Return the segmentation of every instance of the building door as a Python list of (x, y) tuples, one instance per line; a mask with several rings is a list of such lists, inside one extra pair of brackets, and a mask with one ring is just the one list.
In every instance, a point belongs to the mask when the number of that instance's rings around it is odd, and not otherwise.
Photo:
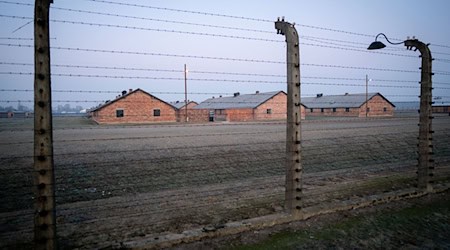
[(209, 122), (214, 122), (214, 113), (216, 113), (212, 110), (210, 110), (209, 113)]

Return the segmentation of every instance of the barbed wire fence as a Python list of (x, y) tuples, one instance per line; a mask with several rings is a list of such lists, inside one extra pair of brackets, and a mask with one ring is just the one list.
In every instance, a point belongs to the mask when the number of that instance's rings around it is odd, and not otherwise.
[[(158, 242), (162, 235), (200, 228), (206, 233), (219, 230), (229, 223), (283, 212), (285, 208), (286, 148), (286, 120), (227, 123), (183, 123), (98, 125), (84, 117), (53, 117), (53, 152), (50, 156), (54, 159), (54, 183), (56, 207), (56, 231), (59, 246), (70, 248), (94, 248), (126, 246), (127, 242), (144, 240)], [(302, 208), (306, 214), (318, 214), (341, 207), (357, 207), (367, 201), (376, 201), (393, 192), (417, 192), (417, 156), (418, 115), (416, 111), (401, 113), (389, 118), (340, 118), (307, 117), (302, 121), (301, 160), (303, 169), (302, 188)], [(6, 186), (0, 191), (3, 198), (0, 215), (1, 224), (5, 225), (0, 234), (1, 248), (33, 247), (42, 243), (33, 240), (35, 230), (46, 230), (34, 226), (36, 194), (32, 191), (40, 187), (34, 183), (33, 150), (35, 129), (30, 119), (3, 119), (0, 125), (1, 177)], [(130, 81), (137, 80), (156, 80), (169, 83), (182, 81), (183, 70), (165, 67), (131, 66), (74, 62), (70, 63), (52, 63), (52, 82), (56, 87), (52, 89), (53, 105), (72, 103), (93, 107), (112, 99), (129, 87), (125, 84), (118, 89), (101, 86), (85, 89), (58, 84), (65, 81), (89, 79)], [(194, 32), (172, 29), (153, 29), (131, 25), (73, 20), (49, 19), (50, 23), (65, 25), (77, 25), (104, 29), (170, 33), (186, 36), (207, 37), (284, 45), (284, 41), (271, 30), (205, 24), (52, 6), (50, 10), (132, 20), (141, 20), (215, 29), (216, 32)], [(224, 85), (244, 86), (251, 85), (263, 89), (268, 85), (284, 91), (286, 87), (286, 74), (223, 70), (203, 70), (192, 67), (188, 81), (204, 85), (188, 94), (195, 97), (228, 96), (235, 92), (220, 87)], [(194, 54), (182, 54), (132, 50), (128, 48), (104, 49), (64, 45), (50, 47), (51, 53), (71, 53), (93, 58), (105, 56), (116, 58), (115, 62), (120, 62), (120, 57), (173, 58), (196, 60), (203, 62), (238, 63), (245, 65), (276, 65), (284, 69), (287, 63), (281, 60)], [(370, 86), (377, 92), (387, 92), (384, 97), (418, 101), (420, 85), (413, 78), (419, 75), (417, 68), (385, 68), (301, 62), (301, 68), (338, 69), (345, 71), (393, 73), (393, 77), (376, 79)], [(433, 186), (437, 189), (447, 185), (450, 172), (450, 135), (448, 114), (435, 114), (433, 122)], [(325, 49), (391, 57), (416, 57), (408, 51), (392, 49), (387, 52), (367, 52), (363, 43), (326, 37), (300, 35), (300, 47), (319, 47)], [(301, 86), (342, 88), (363, 87), (364, 78), (343, 77), (323, 74), (301, 74)], [(269, 20), (107, 1), (89, 0), (95, 4), (116, 5), (206, 16), (273, 24), (274, 20)], [(0, 74), (16, 80), (29, 81), (35, 75), (32, 62), (2, 60)], [(32, 88), (1, 88), (0, 106), (23, 103), (34, 104)], [(441, 80), (434, 82), (434, 95), (450, 101), (448, 71), (435, 69), (433, 73)], [(1, 38), (8, 41), (0, 45), (33, 53), (34, 45), (25, 43), (34, 40)], [(374, 38), (370, 35), (322, 27), (296, 24), (301, 27), (353, 36)], [(433, 63), (447, 65), (450, 45), (430, 44), (442, 50), (432, 53), (440, 56)], [(185, 92), (166, 90), (149, 91), (156, 96), (183, 99)], [(234, 35), (226, 32), (250, 31), (267, 37)], [(0, 15), (0, 19), (34, 20), (28, 16)], [(27, 8), (35, 5), (0, 0), (1, 4), (16, 5)], [(317, 96), (312, 87), (306, 91), (302, 88), (302, 96)], [(15, 93), (20, 93), (20, 98), (10, 98)], [(168, 75), (161, 76), (149, 73), (163, 73)], [(284, 101), (273, 105), (286, 105)]]

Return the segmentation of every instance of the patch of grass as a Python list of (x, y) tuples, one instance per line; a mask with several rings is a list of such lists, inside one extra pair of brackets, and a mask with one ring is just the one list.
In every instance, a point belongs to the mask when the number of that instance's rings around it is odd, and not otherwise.
[(450, 200), (438, 200), (430, 204), (424, 205), (417, 205), (396, 211), (387, 212), (385, 211), (367, 215), (361, 215), (347, 218), (340, 222), (330, 224), (322, 228), (313, 226), (307, 229), (298, 231), (292, 230), (279, 232), (260, 242), (255, 244), (237, 246), (231, 249), (249, 250), (256, 249), (307, 249), (312, 248), (316, 249), (339, 248), (368, 248), (395, 249), (406, 246), (424, 248), (445, 248), (450, 247)]

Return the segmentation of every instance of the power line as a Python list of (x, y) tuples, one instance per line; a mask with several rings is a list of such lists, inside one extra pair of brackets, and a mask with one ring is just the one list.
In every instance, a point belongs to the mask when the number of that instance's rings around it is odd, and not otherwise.
[(125, 54), (137, 55), (152, 56), (177, 57), (184, 58), (204, 59), (213, 60), (236, 61), (241, 62), (262, 63), (277, 64), (285, 64), (284, 62), (278, 61), (267, 60), (253, 59), (235, 58), (221, 57), (203, 56), (191, 55), (182, 55), (178, 54), (160, 53), (146, 52), (126, 51), (108, 50), (98, 49), (88, 49), (82, 48), (60, 47), (53, 47), (53, 49), (62, 50), (74, 51), (91, 52), (102, 53)]
[[(177, 81), (184, 80), (184, 78), (170, 77), (163, 77), (141, 76), (134, 76), (112, 75), (86, 74), (55, 73), (52, 73), (52, 76), (61, 77), (75, 77), (98, 78), (123, 79), (141, 79), (164, 80), (170, 80)], [(189, 80), (196, 81), (224, 82), (243, 83), (274, 83), (278, 84), (285, 83), (287, 82), (279, 81), (253, 80), (241, 79), (227, 79), (205, 78), (189, 78)], [(356, 78), (320, 77), (303, 77), (306, 78), (316, 79), (339, 80), (361, 80)], [(31, 72), (0, 72), (0, 74), (7, 75), (35, 75)], [(384, 82), (414, 82), (416, 81), (388, 80), (381, 80)], [(327, 84), (329, 83), (324, 83), (306, 82), (302, 81), (301, 84)], [(342, 84), (340, 85), (357, 86), (362, 86), (364, 85), (352, 84)], [(437, 82), (436, 84), (448, 85), (450, 83), (445, 83)], [(369, 86), (383, 86), (376, 84), (372, 84)], [(400, 86), (398, 85), (391, 85), (394, 86)]]
[(176, 9), (172, 8), (158, 7), (146, 5), (134, 4), (121, 2), (117, 2), (102, 0), (86, 0), (89, 1), (103, 3), (116, 5), (125, 6), (144, 8), (160, 10), (177, 12), (194, 14), (210, 16), (221, 17), (229, 18), (246, 20), (250, 21), (267, 22), (273, 23), (273, 21), (271, 20), (256, 18), (247, 17), (241, 16), (237, 16), (221, 14), (205, 12)]
[[(149, 28), (123, 25), (94, 23), (77, 21), (57, 20), (50, 20), (51, 22), (55, 22), (69, 24), (75, 24), (92, 26), (103, 27), (116, 28), (136, 30), (140, 30), (160, 32), (173, 33), (204, 36), (208, 36), (225, 38), (238, 39), (260, 41), (269, 42), (284, 43), (284, 41), (272, 39), (249, 37), (230, 35), (210, 33), (198, 32), (187, 31), (173, 30), (154, 28)], [(344, 47), (340, 46), (336, 46), (316, 44), (310, 43), (300, 42), (301, 45), (314, 46), (318, 47), (335, 49), (368, 53), (389, 55), (394, 56), (415, 58), (418, 56), (400, 54), (378, 51), (372, 51), (365, 48), (359, 47), (354, 46), (350, 47), (348, 45)], [(449, 62), (449, 60), (436, 58), (437, 61)]]
[[(152, 6), (148, 5), (133, 4), (121, 2), (108, 1), (104, 0), (85, 0), (87, 1), (103, 3), (108, 4), (126, 6), (144, 8), (154, 9), (166, 11), (178, 12), (195, 14), (219, 17), (223, 17), (237, 19), (262, 22), (268, 22), (272, 23), (275, 21), (266, 19), (259, 18), (255, 18), (240, 16), (227, 15), (207, 12), (194, 11), (188, 10), (169, 8)], [(323, 27), (296, 23), (296, 25), (303, 27), (322, 30), (346, 34), (351, 35), (369, 37), (374, 38), (375, 36), (371, 34), (367, 34), (355, 32)], [(448, 45), (444, 45), (432, 44), (435, 46), (450, 48)], [(394, 38), (390, 38), (393, 40), (403, 41), (405, 39)]]
[[(99, 66), (79, 65), (57, 64), (51, 64), (52, 67), (74, 68), (93, 69), (97, 69), (118, 70), (139, 71), (147, 71), (166, 72), (181, 73), (185, 72), (183, 70), (167, 69), (142, 68), (126, 67), (118, 67), (112, 66), (114, 67), (106, 66)], [(0, 65), (6, 65), (27, 66), (34, 66), (34, 64), (32, 63), (24, 63), (4, 62), (0, 62)], [(191, 73), (194, 71), (188, 71)], [(205, 72), (208, 73), (210, 72)]]
[[(250, 21), (267, 22), (273, 23), (275, 21), (266, 19), (240, 16), (227, 15), (215, 13), (195, 11), (178, 9), (161, 7), (146, 5), (133, 4), (121, 2), (117, 2), (101, 0), (86, 0), (89, 1), (108, 4), (126, 6), (143, 8), (156, 9), (158, 10), (169, 11), (187, 13), (202, 15), (229, 18), (246, 20)], [(316, 29), (334, 32), (358, 36), (369, 37), (373, 38), (375, 35), (342, 30), (330, 28), (311, 25), (301, 24), (297, 23), (296, 25), (307, 28)], [(19, 3), (7, 1), (0, 1), (0, 3), (14, 4), (19, 5), (30, 6), (34, 6), (33, 4)], [(430, 45), (434, 46), (446, 48), (450, 48), (450, 45), (444, 45), (433, 43)], [(54, 8), (56, 9), (72, 11), (85, 12), (80, 10), (69, 9), (61, 8)], [(268, 31), (247, 29), (243, 30), (259, 32), (268, 33)], [(224, 26), (218, 26), (217, 28), (230, 28), (235, 29), (235, 28)], [(201, 25), (203, 24), (186, 23), (184, 24), (197, 25)], [(405, 39), (393, 38), (391, 39), (401, 41)], [(138, 18), (140, 17), (122, 16), (128, 18)], [(155, 21), (165, 21), (170, 22), (170, 20), (152, 20)], [(102, 12), (93, 12), (90, 14), (99, 14)], [(85, 11), (87, 14), (90, 11)], [(116, 14), (111, 14), (114, 16)]]
[[(122, 90), (113, 91), (101, 90), (52, 90), (52, 92), (57, 93), (96, 93), (94, 94), (103, 93), (111, 93), (118, 94), (122, 92)], [(193, 95), (231, 95), (234, 93), (220, 92), (188, 92), (188, 94)], [(32, 89), (0, 89), (0, 92), (34, 92), (34, 90)], [(186, 94), (183, 92), (157, 92), (153, 91), (150, 93), (155, 94)]]
[[(238, 36), (232, 35), (219, 34), (189, 31), (173, 30), (154, 28), (150, 28), (133, 26), (113, 24), (96, 23), (79, 21), (75, 21), (61, 20), (51, 19), (50, 21), (52, 22), (68, 24), (82, 25), (102, 27), (127, 29), (136, 30), (154, 31), (159, 32), (174, 33), (194, 35), (207, 36), (238, 39), (249, 40), (263, 41), (270, 42), (285, 43), (281, 40), (270, 39), (251, 37)], [(0, 17), (5, 17), (10, 18), (31, 20), (28, 24), (32, 21), (32, 17), (17, 16), (7, 15), (0, 15)]]
[[(318, 64), (302, 63), (301, 65), (305, 66), (320, 67), (340, 68), (350, 69), (361, 70), (367, 70), (380, 71), (393, 72), (412, 73), (419, 73), (422, 71), (412, 70), (396, 69), (386, 68), (382, 68), (364, 67), (354, 66), (334, 65)], [(435, 74), (450, 75), (450, 71), (436, 71), (437, 73)]]
[(154, 31), (158, 32), (175, 33), (192, 35), (207, 36), (226, 38), (238, 39), (249, 40), (262, 41), (269, 42), (284, 43), (284, 41), (272, 39), (259, 38), (253, 37), (248, 37), (231, 35), (219, 34), (210, 33), (196, 32), (189, 31), (173, 30), (154, 28), (149, 28), (133, 26), (122, 25), (112, 24), (106, 24), (86, 22), (77, 21), (55, 20), (54, 19), (50, 22), (55, 22), (67, 24), (75, 24), (92, 26), (103, 27), (116, 28), (136, 30)]
[(448, 45), (443, 45), (431, 43), (430, 46), (433, 46), (446, 48), (450, 48), (450, 46)]
[(16, 5), (20, 5), (33, 7), (34, 5), (35, 4), (27, 3), (15, 2), (5, 1), (1, 0), (3, 1), (0, 1), (0, 3), (12, 4)]
[(32, 41), (35, 39), (31, 38), (22, 38), (6, 37), (0, 37), (0, 40), (27, 40)]
[(301, 45), (305, 45), (318, 47), (336, 49), (350, 51), (354, 51), (368, 53), (377, 54), (381, 54), (393, 56), (406, 57), (415, 58), (418, 56), (409, 55), (397, 54), (388, 52), (384, 52), (368, 50), (364, 48), (358, 49), (346, 47), (335, 46), (327, 45), (316, 44), (300, 42)]
[[(58, 103), (99, 103), (106, 104), (115, 100), (109, 100), (106, 103), (105, 100), (60, 100), (56, 99), (51, 102)], [(222, 98), (226, 100), (220, 101), (215, 101), (214, 104), (249, 104), (249, 106), (256, 105), (258, 104), (258, 102), (252, 101), (227, 101), (228, 98), (222, 97), (217, 97), (216, 100), (220, 100)], [(23, 99), (17, 100), (1, 100), (0, 98), (0, 103), (33, 103), (35, 100), (27, 100)], [(348, 101), (343, 101), (338, 103), (344, 105), (353, 106), (361, 103), (362, 102)], [(131, 101), (121, 100), (121, 103), (145, 104), (149, 102), (141, 101)], [(388, 95), (386, 96), (407, 97), (419, 97), (416, 95)], [(272, 102), (270, 103), (276, 105), (279, 104), (285, 105), (288, 103), (280, 101), (282, 102)], [(315, 102), (314, 105), (321, 104), (330, 104), (330, 102), (325, 101), (321, 102)], [(285, 114), (285, 112), (280, 112), (276, 113), (272, 112), (271, 115), (278, 114)], [(168, 104), (175, 104), (172, 102), (168, 102)], [(137, 116), (143, 116), (141, 115), (134, 115)], [(132, 114), (127, 116), (133, 116)], [(165, 116), (171, 116), (170, 114)], [(115, 117), (115, 114), (112, 116)], [(105, 115), (101, 117), (105, 117)], [(180, 102), (183, 103), (185, 102)]]
[[(180, 81), (185, 79), (180, 77), (179, 78), (175, 77), (161, 77), (139, 76), (118, 76), (106, 75), (84, 74), (67, 74), (53, 73), (52, 76), (71, 77), (76, 77), (99, 78), (127, 79), (142, 79), (165, 80), (171, 80)], [(203, 78), (189, 78), (189, 80), (194, 81), (222, 82), (245, 83), (269, 83), (282, 84), (286, 82), (278, 81), (255, 80), (237, 79), (225, 79)], [(364, 86), (361, 84), (345, 84), (325, 83), (303, 82), (301, 83), (306, 84), (314, 84), (327, 85), (327, 84), (331, 85)], [(328, 77), (330, 78), (322, 77), (309, 77), (315, 79), (322, 79), (345, 80), (362, 80), (355, 78), (336, 78)], [(34, 73), (28, 72), (29, 73), (23, 72), (0, 72), (0, 74), (8, 74), (31, 75)], [(382, 85), (371, 84), (371, 86), (380, 86)]]
[[(52, 76), (67, 77), (76, 77), (99, 78), (122, 79), (141, 79), (164, 80), (181, 81), (185, 78), (165, 77), (136, 76), (120, 76), (104, 75), (82, 74), (63, 74), (53, 73)], [(252, 80), (238, 79), (239, 80), (231, 79), (225, 79), (203, 78), (190, 78), (188, 79), (194, 81), (217, 82), (245, 83), (261, 83), (265, 84), (269, 83), (278, 84), (285, 84), (285, 82), (277, 81)], [(314, 82), (302, 82), (302, 84), (311, 85), (317, 85), (340, 86), (366, 86), (363, 84), (335, 83)], [(419, 88), (419, 86), (411, 86), (393, 85), (389, 85), (371, 84), (372, 87), (377, 87), (400, 88)], [(27, 72), (0, 72), (0, 74), (21, 75), (32, 75), (35, 73)], [(443, 88), (439, 87), (438, 89), (450, 89), (450, 88)]]
[[(119, 94), (123, 91), (121, 90), (112, 91), (104, 90), (52, 90), (53, 93), (88, 93), (95, 94), (106, 93)], [(188, 94), (193, 95), (232, 95), (235, 93), (227, 92), (188, 92)], [(34, 90), (32, 89), (0, 89), (0, 92), (34, 92)], [(182, 92), (159, 92), (151, 91), (152, 94), (164, 94), (179, 95), (183, 95), (186, 93)], [(400, 97), (418, 97), (417, 95), (399, 94), (387, 94), (383, 96)], [(302, 96), (316, 96), (316, 94), (306, 94), (302, 93)], [(439, 95), (439, 97), (446, 98), (450, 98), (450, 96), (443, 95)], [(101, 102), (105, 100), (100, 100), (97, 102)], [(27, 101), (31, 101), (32, 100), (25, 100)], [(250, 93), (248, 94), (252, 94), (254, 93)]]
[(450, 59), (443, 59), (439, 58), (435, 58), (434, 57), (435, 61), (446, 63), (450, 63)]
[[(52, 73), (52, 76), (65, 77), (77, 77), (96, 78), (100, 78), (123, 79), (141, 79), (164, 80), (170, 80), (179, 81), (184, 80), (184, 78), (168, 77), (162, 77), (140, 76), (120, 76), (106, 75), (84, 74), (70, 74), (56, 73)], [(284, 82), (276, 81), (251, 80), (247, 80), (241, 79), (242, 80), (226, 79), (200, 78), (189, 78), (189, 80), (194, 81), (200, 81), (219, 82), (223, 82), (246, 83), (282, 83)], [(0, 74), (23, 75), (35, 75), (31, 72), (0, 72)]]
[[(360, 87), (367, 86), (364, 84), (358, 84), (340, 83), (333, 83), (315, 82), (302, 82), (302, 84), (310, 85), (314, 85), (333, 86), (355, 86)], [(372, 84), (371, 87), (375, 87), (392, 88), (419, 88), (419, 86), (411, 86), (393, 85), (386, 85), (376, 84)], [(446, 89), (445, 87), (444, 89)], [(449, 87), (448, 89), (450, 89)]]
[[(149, 71), (162, 72), (181, 73), (185, 70), (170, 69), (166, 69), (144, 68), (126, 67), (108, 66), (99, 66), (79, 65), (57, 64), (53, 64), (50, 66), (54, 67), (73, 68), (96, 69), (116, 70), (139, 71)], [(188, 73), (201, 74), (215, 74), (230, 75), (253, 76), (276, 77), (286, 77), (285, 75), (277, 74), (268, 74), (252, 73), (230, 72), (208, 71), (193, 70), (189, 70)], [(35, 66), (31, 63), (24, 63), (4, 62), (0, 62), (0, 65), (5, 65), (28, 66)]]
[[(224, 17), (228, 18), (248, 20), (252, 21), (267, 22), (273, 23), (274, 21), (272, 20), (256, 18), (252, 18), (240, 16), (227, 15), (205, 12), (193, 11), (187, 10), (168, 8), (158, 7), (146, 5), (130, 4), (129, 3), (117, 2), (101, 0), (86, 0), (88, 1), (97, 2), (116, 5), (136, 7), (154, 9), (168, 11), (188, 13), (195, 14), (212, 16), (219, 17)], [(334, 29), (309, 25), (297, 24), (298, 25), (304, 27), (310, 28), (330, 31), (337, 32), (354, 35), (370, 37), (374, 36), (365, 34)]]
[[(311, 38), (307, 36), (303, 38), (303, 39), (328, 45), (345, 46), (344, 48), (352, 48), (364, 50), (367, 50), (367, 43), (355, 42), (346, 41), (333, 39), (321, 38)], [(384, 48), (383, 51), (385, 51), (406, 52), (407, 50), (406, 49), (394, 48)], [(347, 45), (350, 44), (364, 45), (364, 47), (352, 45)], [(332, 42), (334, 41), (340, 41), (338, 42)]]
[[(75, 24), (92, 26), (114, 28), (151, 31), (162, 32), (174, 33), (194, 35), (207, 36), (227, 38), (249, 40), (271, 42), (284, 43), (284, 41), (277, 40), (271, 39), (260, 38), (229, 35), (209, 33), (194, 32), (188, 31), (172, 30), (132, 26), (112, 24), (106, 24), (86, 22), (77, 21), (57, 20), (51, 20), (49, 21), (68, 24)], [(323, 48), (340, 49), (340, 50), (353, 51), (366, 53), (379, 54), (404, 57), (409, 57), (413, 58), (417, 56), (391, 53), (387, 52), (376, 51), (366, 50), (368, 49), (353, 46), (351, 46), (355, 48), (351, 48), (348, 46), (344, 47), (319, 44), (314, 44), (310, 43), (300, 42), (300, 44), (310, 46), (314, 46)], [(12, 16), (0, 15), (2, 17), (6, 17), (26, 19), (33, 19), (30, 17), (24, 17)]]
[(29, 21), (19, 27), (12, 31), (12, 33), (14, 33), (27, 26), (28, 25), (34, 21), (32, 20)]
[[(348, 45), (338, 44), (339, 43), (349, 44), (364, 45), (365, 47), (361, 49), (363, 49), (367, 47), (368, 43), (356, 42), (352, 41), (342, 40), (327, 38), (311, 36), (303, 35), (305, 36), (298, 36), (301, 38), (312, 41), (324, 43), (329, 43), (329, 41), (334, 42), (339, 42), (337, 43), (331, 43), (329, 44), (334, 44), (340, 46), (346, 46)], [(382, 50), (398, 51), (396, 52), (405, 51), (405, 52), (409, 50), (407, 50), (403, 48), (385, 48)], [(433, 54), (450, 55), (450, 53), (448, 53), (437, 51), (432, 51), (432, 55)], [(360, 47), (356, 47), (355, 45), (355, 48), (362, 48)]]
[[(183, 70), (171, 69), (140, 68), (130, 67), (105, 66), (85, 65), (79, 65), (57, 64), (51, 64), (52, 67), (74, 68), (95, 69), (117, 70), (134, 71), (149, 71), (162, 72), (179, 73), (183, 73)], [(284, 78), (287, 76), (280, 74), (267, 74), (251, 73), (231, 72), (205, 71), (189, 70), (189, 73), (200, 74), (217, 74), (228, 75), (251, 76), (276, 77)], [(312, 76), (301, 76), (302, 79), (321, 79), (332, 80), (365, 81), (365, 78), (334, 77)], [(391, 79), (372, 79), (373, 81), (382, 82), (395, 82), (414, 83), (418, 83), (418, 81), (409, 80)], [(30, 66), (34, 66), (34, 64), (30, 63), (1, 62), (0, 61), (0, 65)], [(433, 84), (441, 84), (446, 85), (450, 84), (450, 83), (433, 81)], [(311, 65), (305, 64), (303, 64), (309, 66)]]
[[(273, 32), (271, 31), (253, 29), (234, 27), (228, 26), (224, 26), (205, 24), (177, 21), (151, 18), (123, 15), (107, 13), (73, 9), (67, 8), (51, 7), (54, 9), (69, 11), (75, 12), (92, 14), (109, 16), (125, 18), (153, 21), (169, 23), (181, 24), (197, 26), (206, 27), (235, 30), (257, 32), (262, 33), (273, 34)], [(340, 42), (352, 44), (367, 45), (366, 43), (357, 42), (325, 38), (310, 36), (300, 36), (301, 38), (313, 40), (313, 41), (322, 40)], [(438, 52), (433, 52), (433, 54), (437, 54), (450, 55), (450, 53)], [(389, 49), (395, 51), (399, 51), (402, 49), (391, 48)], [(312, 26), (304, 25), (307, 27), (315, 27), (317, 26)], [(450, 47), (450, 46), (440, 45), (443, 47)], [(301, 26), (303, 25), (298, 25)], [(371, 35), (366, 35), (369, 36)]]
[(213, 25), (208, 24), (196, 23), (180, 21), (160, 19), (144, 17), (133, 16), (116, 14), (102, 12), (82, 10), (76, 9), (64, 8), (56, 7), (52, 6), (52, 9), (82, 13), (92, 14), (99, 15), (124, 18), (151, 21), (179, 24), (206, 27), (224, 29), (255, 32), (263, 33), (267, 33), (274, 34), (274, 32), (272, 31), (243, 28), (227, 26)]
[[(202, 56), (192, 55), (185, 55), (162, 53), (147, 52), (127, 51), (114, 50), (92, 49), (84, 48), (62, 47), (52, 47), (52, 49), (72, 51), (89, 52), (103, 53), (122, 54), (153, 56), (179, 57), (184, 58), (207, 59), (212, 60), (221, 60), (236, 61), (245, 62), (260, 63), (281, 64), (285, 64), (285, 62), (279, 61), (266, 60), (254, 59), (236, 58), (218, 57)], [(342, 68), (364, 70), (388, 71), (393, 72), (416, 73), (421, 71), (413, 70), (393, 69), (364, 67), (354, 66), (332, 65), (320, 64), (302, 63), (303, 66), (322, 67)], [(22, 47), (33, 48), (35, 45), (12, 44), (0, 43), (0, 46), (17, 47)], [(450, 72), (441, 71), (442, 73), (446, 73), (450, 74)]]
[[(131, 26), (105, 24), (60, 20), (50, 20), (54, 22), (88, 25), (92, 26), (109, 27), (143, 30), (163, 32), (168, 32), (185, 34), (209, 36), (220, 37), (233, 38), (249, 40), (255, 40), (273, 42), (284, 42), (279, 40), (269, 39), (237, 36), (218, 34), (192, 32), (172, 30), (148, 28)], [(262, 33), (274, 33), (270, 31), (250, 29), (234, 27), (203, 24), (160, 19), (137, 17), (133, 16), (113, 14), (107, 13), (88, 11), (54, 7), (55, 9), (85, 13), (103, 15), (137, 19), (162, 22), (182, 24), (200, 26), (235, 30), (259, 32)], [(398, 56), (413, 57), (415, 56), (403, 55), (390, 53), (367, 51), (360, 47), (351, 46), (356, 49), (350, 49), (348, 45), (345, 47), (338, 47), (306, 43), (301, 43), (305, 45), (339, 49), (357, 51), (371, 53), (385, 54)], [(320, 42), (319, 40), (334, 41), (342, 42), (346, 43), (366, 45), (365, 43), (355, 42), (340, 40), (307, 36), (300, 36), (306, 39), (313, 41)], [(0, 16), (7, 17), (25, 19), (33, 19), (30, 17), (22, 17), (16, 16), (0, 15)], [(450, 55), (450, 53), (437, 52), (433, 52), (433, 54), (439, 54)], [(392, 48), (391, 51), (401, 51), (401, 49)], [(448, 62), (446, 59), (435, 59), (439, 61)], [(338, 43), (333, 45), (339, 45)]]
[[(238, 58), (218, 57), (204, 56), (190, 55), (186, 55), (163, 53), (129, 51), (112, 50), (96, 49), (80, 48), (66, 47), (53, 47), (51, 49), (73, 51), (88, 52), (103, 53), (122, 54), (154, 56), (176, 57), (214, 60), (238, 61), (241, 62), (262, 63), (277, 64), (285, 64), (285, 62), (279, 61), (268, 60), (252, 59)], [(410, 70), (378, 68), (362, 67), (354, 66), (332, 65), (318, 64), (302, 63), (301, 65), (305, 66), (322, 67), (343, 68), (352, 69), (365, 70), (388, 71), (393, 72), (416, 73), (421, 71), (416, 71)], [(16, 44), (12, 44), (0, 43), (0, 46), (17, 47), (22, 47), (33, 48), (35, 45)], [(450, 75), (450, 72), (446, 71), (435, 71), (435, 74)]]
[[(258, 63), (281, 64), (285, 64), (285, 62), (268, 60), (252, 59), (238, 58), (218, 57), (206, 56), (190, 55), (186, 55), (163, 53), (146, 52), (130, 51), (111, 50), (101, 49), (76, 48), (72, 47), (61, 47), (55, 46), (50, 48), (52, 49), (69, 51), (86, 52), (102, 53), (121, 54), (137, 55), (148, 56), (159, 56), (170, 57), (191, 58), (196, 59), (219, 60), (231, 61), (244, 62)], [(19, 47), (34, 48), (34, 45), (14, 44), (10, 44), (0, 43), (0, 46)]]

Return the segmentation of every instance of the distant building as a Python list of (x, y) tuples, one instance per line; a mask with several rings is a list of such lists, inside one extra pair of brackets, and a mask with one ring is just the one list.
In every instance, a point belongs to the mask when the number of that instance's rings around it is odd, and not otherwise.
[(365, 117), (367, 113), (367, 117), (393, 116), (395, 105), (379, 93), (367, 93), (367, 103), (366, 100), (366, 93), (358, 94), (347, 94), (343, 95), (336, 95), (324, 96), (320, 93), (315, 97), (306, 97), (302, 98), (302, 103), (306, 108), (306, 116), (342, 116)]
[[(259, 93), (258, 91), (254, 94), (249, 94), (241, 95), (236, 92), (233, 96), (213, 98), (208, 99), (193, 108), (194, 111), (201, 112), (201, 116), (197, 113), (196, 117), (203, 118), (203, 120), (207, 114), (208, 121), (224, 121), (235, 122), (250, 121), (273, 120), (277, 120), (286, 119), (287, 115), (287, 96), (285, 92), (281, 91), (277, 91), (264, 93)], [(304, 118), (304, 108), (302, 107), (302, 112), (301, 117)]]
[(450, 116), (450, 103), (444, 102), (436, 102), (432, 107), (432, 112), (435, 113), (448, 113)]
[(100, 124), (107, 123), (107, 124), (120, 123), (147, 123), (170, 122), (177, 122), (177, 108), (170, 104), (140, 89), (132, 90), (131, 89), (127, 92), (123, 90), (122, 94), (112, 101), (108, 101), (104, 104), (89, 111), (90, 113), (91, 119)]
[[(186, 106), (185, 101), (177, 101), (175, 102), (170, 102), (170, 104), (176, 108), (177, 112), (177, 121), (180, 122), (185, 122), (186, 120)], [(198, 105), (198, 103), (193, 101), (188, 101), (187, 108), (188, 109), (188, 121), (191, 121), (189, 114), (193, 112), (189, 112), (189, 110), (193, 109), (194, 107)]]
[(14, 111), (13, 114), (13, 118), (28, 118), (32, 116), (30, 112), (22, 111)]
[[(175, 107), (175, 108), (180, 110), (181, 109), (185, 109), (186, 105), (185, 106), (185, 101), (178, 101), (174, 102), (170, 102), (169, 104), (170, 104)], [(191, 108), (192, 108), (199, 104), (198, 103), (193, 101), (188, 101), (188, 106), (187, 104), (188, 109)]]
[(12, 111), (0, 111), (0, 118), (13, 118), (14, 114)]
[(32, 112), (20, 111), (0, 111), (0, 118), (29, 118), (33, 116), (33, 114)]
[(401, 102), (394, 102), (396, 112), (397, 111), (416, 111), (419, 109), (420, 103), (419, 101), (405, 101)]

